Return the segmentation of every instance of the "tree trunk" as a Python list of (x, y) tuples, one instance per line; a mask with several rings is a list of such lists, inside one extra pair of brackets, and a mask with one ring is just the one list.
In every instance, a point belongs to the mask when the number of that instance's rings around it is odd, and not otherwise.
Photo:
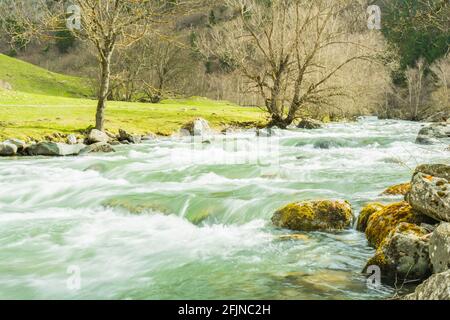
[(104, 130), (105, 113), (106, 103), (108, 99), (109, 90), (110, 84), (110, 76), (111, 52), (104, 54), (105, 58), (102, 58), (101, 65), (101, 78), (100, 89), (98, 95), (98, 101), (96, 115), (96, 129), (102, 131)]

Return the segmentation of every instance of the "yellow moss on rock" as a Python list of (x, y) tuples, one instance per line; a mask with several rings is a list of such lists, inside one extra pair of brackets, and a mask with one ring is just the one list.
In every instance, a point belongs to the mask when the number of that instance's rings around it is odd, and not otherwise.
[(353, 218), (353, 213), (350, 204), (346, 201), (317, 200), (319, 201), (307, 201), (289, 204), (275, 212), (272, 218), (272, 222), (276, 226), (293, 230), (304, 231), (329, 230), (341, 230), (350, 226)]
[(392, 186), (386, 189), (382, 194), (383, 195), (406, 195), (411, 189), (411, 183), (402, 183), (404, 184), (400, 184)]
[(361, 211), (358, 217), (357, 225), (357, 229), (358, 231), (365, 232), (367, 225), (369, 219), (371, 215), (385, 208), (385, 205), (384, 205), (380, 203), (368, 203)]
[(406, 201), (395, 203), (387, 206), (383, 209), (372, 214), (369, 218), (365, 232), (370, 245), (376, 248), (380, 246), (383, 241), (396, 226), (402, 222), (405, 222), (413, 224), (419, 224), (423, 222), (430, 222), (429, 218), (413, 210), (411, 206)]

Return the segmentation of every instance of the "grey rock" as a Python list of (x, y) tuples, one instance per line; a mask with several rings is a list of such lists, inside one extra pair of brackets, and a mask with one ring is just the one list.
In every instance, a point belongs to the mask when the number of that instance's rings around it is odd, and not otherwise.
[(276, 131), (274, 130), (279, 130), (279, 128), (275, 126), (274, 127), (259, 129), (257, 129), (256, 134), (259, 137), (269, 137), (276, 136)]
[(78, 143), (77, 138), (74, 134), (70, 134), (69, 136), (68, 134), (67, 140), (68, 144), (73, 145)]
[(420, 285), (416, 289), (414, 293), (405, 296), (402, 300), (450, 300), (450, 270), (433, 275)]
[(434, 231), (430, 239), (430, 245), (429, 249), (431, 262), (433, 266), (433, 272), (436, 273), (444, 272), (450, 268), (450, 223), (441, 223)]
[(297, 128), (306, 129), (319, 129), (323, 128), (323, 123), (320, 121), (312, 119), (302, 119), (298, 125), (297, 124)]
[(415, 170), (415, 171), (414, 175), (420, 172), (421, 173), (435, 177), (442, 178), (449, 180), (450, 180), (450, 166), (445, 164), (425, 164), (418, 166)]
[(87, 146), (81, 150), (80, 154), (97, 153), (106, 153), (115, 152), (114, 148), (109, 144), (108, 143), (98, 142), (99, 143), (92, 144)]
[(397, 282), (401, 283), (406, 280), (417, 280), (426, 279), (431, 273), (431, 264), (429, 256), (429, 240), (426, 236), (428, 231), (413, 224), (403, 222), (393, 229), (377, 250), (375, 256), (368, 261), (364, 270), (367, 271), (369, 267), (375, 265), (380, 267), (383, 282), (390, 284)]
[(3, 142), (15, 145), (17, 147), (18, 151), (23, 150), (27, 145), (24, 141), (17, 139), (9, 139)]
[(438, 221), (443, 221), (450, 222), (450, 184), (447, 179), (436, 177), (419, 172), (415, 174), (411, 183), (411, 191), (406, 195), (406, 199), (413, 209)]
[(9, 143), (3, 142), (5, 143), (0, 143), (0, 156), (13, 156), (17, 154), (18, 148), (17, 146), (11, 143)]
[(184, 125), (183, 126), (180, 131), (182, 135), (200, 136), (204, 136), (210, 134), (211, 130), (208, 121), (202, 118), (198, 118), (194, 120), (189, 122)]
[(436, 144), (450, 140), (450, 124), (442, 122), (443, 123), (437, 123), (426, 126), (421, 129), (418, 134), (416, 141), (417, 144), (423, 144), (425, 145)]
[(100, 142), (107, 143), (109, 140), (109, 136), (105, 133), (96, 129), (92, 129), (87, 138), (89, 144), (97, 143)]
[(120, 142), (127, 141), (130, 143), (137, 144), (141, 143), (141, 139), (142, 140), (140, 135), (133, 135), (128, 133), (124, 130), (123, 129), (119, 129), (119, 135), (118, 139)]
[(77, 155), (87, 146), (83, 144), (78, 144), (72, 145), (60, 143), (48, 142), (41, 142), (36, 144), (31, 145), (26, 148), (26, 153), (31, 156), (66, 156)]

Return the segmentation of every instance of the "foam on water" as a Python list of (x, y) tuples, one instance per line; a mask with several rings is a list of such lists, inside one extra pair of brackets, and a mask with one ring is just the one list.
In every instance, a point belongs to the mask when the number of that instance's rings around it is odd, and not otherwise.
[[(329, 125), (325, 130), (276, 130), (276, 136), (269, 138), (256, 138), (253, 130), (209, 137), (208, 142), (176, 137), (163, 139), (134, 146), (119, 146), (115, 154), (60, 158), (42, 158), (0, 159), (0, 298), (15, 298), (216, 299), (244, 298), (277, 299), (367, 299), (389, 296), (393, 290), (389, 288), (368, 289), (360, 271), (374, 250), (368, 247), (364, 235), (353, 230), (337, 233), (304, 233), (304, 239), (282, 242), (279, 237), (290, 232), (273, 228), (269, 220), (275, 210), (286, 203), (305, 199), (332, 198), (349, 200), (357, 213), (364, 203), (370, 201), (394, 201), (401, 198), (378, 196), (385, 187), (409, 180), (412, 170), (417, 164), (427, 162), (449, 162), (442, 146), (420, 146), (413, 143), (420, 124), (398, 121), (378, 121), (367, 119), (358, 123)], [(81, 288), (73, 291), (66, 285), (71, 275), (66, 272), (74, 266), (80, 270)]]

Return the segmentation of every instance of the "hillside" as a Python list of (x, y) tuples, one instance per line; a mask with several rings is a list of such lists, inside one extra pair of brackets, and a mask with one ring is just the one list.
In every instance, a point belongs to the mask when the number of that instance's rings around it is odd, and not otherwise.
[(41, 94), (54, 96), (73, 97), (86, 97), (91, 96), (89, 86), (89, 80), (65, 75), (58, 74), (20, 60), (16, 59), (0, 54), (0, 79), (12, 86), (13, 90), (23, 92), (35, 94)]

